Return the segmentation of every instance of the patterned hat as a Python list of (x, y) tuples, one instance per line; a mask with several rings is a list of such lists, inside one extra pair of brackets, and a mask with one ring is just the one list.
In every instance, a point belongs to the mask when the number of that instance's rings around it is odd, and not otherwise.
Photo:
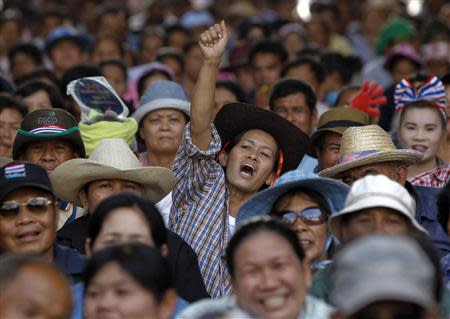
[(85, 150), (77, 123), (74, 117), (69, 113), (63, 109), (51, 108), (49, 109), (41, 109), (28, 113), (22, 121), (13, 145), (13, 159), (18, 159), (21, 153), (27, 145), (33, 142), (37, 142), (55, 140), (64, 140), (71, 143), (80, 157), (85, 157)]

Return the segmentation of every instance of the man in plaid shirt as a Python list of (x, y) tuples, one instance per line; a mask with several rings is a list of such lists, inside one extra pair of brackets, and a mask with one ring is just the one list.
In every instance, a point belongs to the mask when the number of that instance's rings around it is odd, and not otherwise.
[(201, 35), (199, 43), (204, 59), (192, 98), (191, 109), (191, 122), (186, 126), (183, 139), (174, 162), (173, 171), (176, 177), (176, 185), (173, 191), (173, 203), (168, 226), (185, 239), (197, 253), (202, 274), (209, 294), (213, 297), (220, 297), (231, 293), (230, 277), (223, 256), (227, 242), (234, 229), (235, 216), (243, 203), (262, 188), (270, 186), (282, 172), (296, 168), (304, 155), (309, 140), (307, 136), (287, 120), (276, 114), (251, 105), (236, 103), (224, 106), (217, 115), (214, 124), (214, 97), (216, 72), (227, 42), (227, 30), (224, 22), (211, 27)]
[(450, 180), (450, 165), (442, 165), (444, 166), (439, 166), (432, 170), (419, 175), (410, 180), (412, 185), (423, 186), (433, 187), (440, 188), (444, 187), (446, 183)]

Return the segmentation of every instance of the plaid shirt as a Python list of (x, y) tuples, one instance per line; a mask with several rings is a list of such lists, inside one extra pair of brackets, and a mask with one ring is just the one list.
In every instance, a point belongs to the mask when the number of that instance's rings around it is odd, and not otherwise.
[(410, 180), (411, 184), (418, 186), (424, 186), (440, 188), (444, 187), (450, 178), (450, 165), (445, 165), (443, 166), (439, 166), (432, 170), (421, 174), (411, 179)]
[(215, 157), (221, 148), (221, 141), (216, 129), (212, 124), (212, 140), (207, 150), (203, 151), (199, 149), (193, 144), (190, 129), (190, 123), (185, 128), (183, 140), (180, 146), (173, 166), (176, 182), (172, 197), (172, 208), (169, 220), (169, 228), (185, 239), (197, 253), (200, 268), (208, 293), (215, 298), (231, 293), (231, 289), (228, 270), (223, 256), (228, 239), (228, 225), (229, 207), (228, 198), (229, 194), (227, 189), (224, 170), (216, 161)]

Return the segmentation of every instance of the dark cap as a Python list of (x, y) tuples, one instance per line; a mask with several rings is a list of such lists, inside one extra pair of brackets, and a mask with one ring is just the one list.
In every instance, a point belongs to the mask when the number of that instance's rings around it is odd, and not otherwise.
[(13, 159), (18, 159), (20, 154), (29, 143), (53, 140), (64, 140), (72, 144), (75, 150), (81, 158), (85, 157), (85, 149), (76, 120), (72, 115), (63, 109), (52, 108), (50, 109), (42, 109), (36, 110), (27, 114), (22, 121), (20, 129), (17, 132), (13, 147)]
[(40, 189), (48, 192), (54, 194), (48, 174), (44, 168), (35, 164), (15, 161), (5, 165), (0, 170), (0, 202), (11, 192), (24, 187), (30, 187)]

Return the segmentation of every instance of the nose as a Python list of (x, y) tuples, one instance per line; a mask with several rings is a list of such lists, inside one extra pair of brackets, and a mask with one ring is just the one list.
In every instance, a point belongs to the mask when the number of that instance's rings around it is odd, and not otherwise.
[(278, 284), (277, 276), (276, 271), (273, 270), (269, 268), (265, 268), (267, 269), (262, 270), (261, 278), (260, 285), (261, 283), (261, 288), (265, 290), (270, 290), (276, 288)]
[(33, 217), (32, 216), (28, 210), (28, 208), (20, 205), (18, 214), (16, 218), (16, 224), (18, 225), (22, 225), (30, 223), (33, 221)]
[(161, 123), (161, 130), (168, 130), (169, 128), (169, 121), (166, 119), (162, 119), (160, 123)]
[(117, 301), (112, 292), (106, 292), (100, 296), (98, 300), (98, 311), (103, 312), (107, 312), (112, 310), (117, 302)]
[(297, 217), (297, 218), (294, 223), (292, 227), (296, 232), (303, 232), (307, 230), (308, 229), (308, 225), (305, 224), (301, 219)]
[(54, 161), (54, 153), (52, 147), (49, 145), (45, 145), (44, 147), (43, 154), (42, 156), (43, 160), (48, 161)]
[(416, 134), (413, 136), (415, 140), (423, 140), (425, 139), (424, 130), (422, 129), (418, 129), (417, 131), (416, 129)]

